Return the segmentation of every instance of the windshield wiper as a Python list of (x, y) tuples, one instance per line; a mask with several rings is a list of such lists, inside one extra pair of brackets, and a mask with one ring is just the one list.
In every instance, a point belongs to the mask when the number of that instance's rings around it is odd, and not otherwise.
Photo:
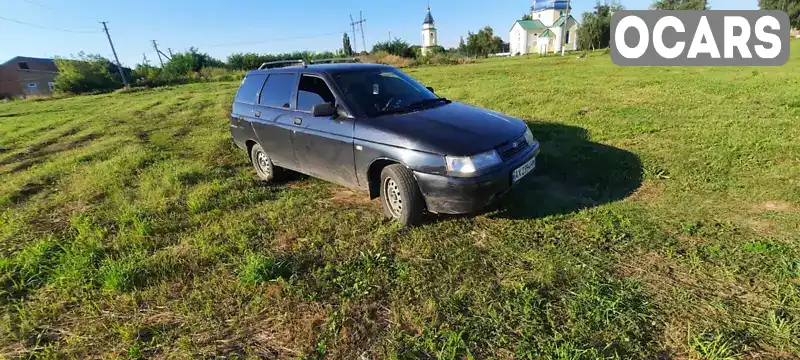
[(423, 108), (426, 105), (439, 102), (451, 103), (451, 101), (445, 98), (434, 98), (432, 99), (427, 99), (414, 102), (405, 107), (399, 108), (387, 109), (379, 111), (373, 114), (373, 116), (377, 116), (391, 114), (397, 114), (413, 112)]
[(447, 99), (442, 97), (443, 98), (438, 98), (426, 99), (414, 102), (408, 105), (408, 108), (417, 108), (425, 106), (425, 105), (440, 102), (450, 103), (451, 101)]
[(413, 109), (405, 108), (392, 108), (394, 109), (389, 109), (381, 110), (376, 112), (371, 116), (378, 116), (382, 115), (395, 114), (406, 113), (414, 111)]

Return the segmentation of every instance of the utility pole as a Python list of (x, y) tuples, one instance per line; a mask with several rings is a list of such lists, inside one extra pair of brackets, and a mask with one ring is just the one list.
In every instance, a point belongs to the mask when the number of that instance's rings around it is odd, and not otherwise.
[(170, 61), (171, 59), (172, 56), (173, 58), (173, 52), (172, 54), (171, 48), (168, 48), (168, 52), (170, 56)]
[(356, 23), (353, 19), (352, 15), (350, 15), (351, 23), (350, 23), (352, 31), (352, 35), (354, 53), (358, 54), (356, 33), (356, 29), (355, 27)]
[(565, 57), (566, 37), (570, 15), (570, 0), (567, 0), (566, 13), (566, 17), (563, 26), (561, 40), (561, 55)]
[(143, 63), (147, 66), (149, 66), (149, 62), (146, 56), (146, 53), (143, 53)]
[(354, 52), (358, 53), (357, 47), (357, 43), (356, 32), (357, 32), (356, 25), (358, 25), (361, 33), (362, 39), (362, 43), (364, 51), (368, 51), (366, 46), (365, 37), (363, 29), (363, 24), (367, 21), (363, 17), (363, 13), (361, 11), (359, 21), (354, 21), (352, 15), (350, 15), (351, 21), (350, 25), (352, 30), (353, 36)]
[(360, 11), (360, 17), (359, 24), (362, 38), (362, 42), (364, 49), (364, 51), (367, 51), (367, 48), (365, 40), (364, 28), (364, 24), (366, 21), (367, 20), (363, 18), (363, 11)]
[(128, 85), (128, 83), (121, 65), (114, 47), (113, 42), (110, 36), (109, 30), (107, 28), (107, 22), (104, 21), (100, 23), (104, 24), (103, 25), (104, 31), (106, 34), (116, 62), (118, 69), (120, 75), (124, 85), (126, 88)]
[(152, 40), (152, 44), (157, 53), (157, 57), (158, 56), (162, 69), (164, 66), (164, 65), (163, 61), (161, 57), (161, 53), (158, 48), (157, 45), (156, 40)]

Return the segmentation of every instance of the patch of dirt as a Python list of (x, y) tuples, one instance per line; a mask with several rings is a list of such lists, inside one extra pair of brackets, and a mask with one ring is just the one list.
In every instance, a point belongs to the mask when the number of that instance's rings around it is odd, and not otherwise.
[(779, 212), (783, 213), (796, 211), (796, 207), (792, 204), (787, 202), (779, 201), (767, 201), (757, 205), (754, 209), (759, 212), (767, 212), (765, 211), (774, 212)]
[(67, 150), (74, 149), (88, 142), (90, 142), (98, 138), (99, 136), (93, 133), (89, 133), (89, 134), (83, 136), (67, 144), (66, 148), (64, 149)]
[(10, 173), (17, 173), (28, 169), (33, 166), (44, 162), (40, 159), (33, 159), (31, 160), (25, 161), (18, 164), (10, 170)]
[(60, 144), (53, 146), (57, 141), (53, 139), (28, 147), (25, 152), (18, 153), (10, 157), (0, 161), (0, 166), (2, 166), (18, 162), (23, 162), (12, 169), (11, 173), (22, 171), (27, 169), (36, 164), (44, 162), (43, 158), (49, 155), (77, 148), (99, 137), (97, 134), (90, 133), (68, 143)]
[(190, 128), (182, 128), (177, 130), (173, 133), (174, 138), (175, 137), (180, 138), (185, 136), (189, 134), (191, 130)]
[[(672, 344), (676, 339), (685, 339), (676, 329), (686, 329), (688, 321), (699, 327), (713, 327), (716, 322), (729, 316), (724, 309), (717, 308), (714, 304), (723, 301), (737, 307), (748, 308), (767, 308), (770, 302), (765, 294), (768, 290), (751, 281), (740, 281), (712, 268), (696, 267), (683, 263), (679, 259), (671, 258), (656, 252), (650, 251), (645, 253), (629, 254), (616, 263), (615, 271), (620, 277), (633, 278), (641, 281), (648, 293), (659, 307), (669, 315), (665, 320), (667, 327), (664, 335)], [(684, 303), (688, 297), (694, 304)], [(683, 256), (682, 250), (675, 256)]]
[(27, 113), (10, 113), (6, 114), (0, 114), (0, 118), (7, 118), (19, 116), (23, 116), (29, 114)]
[(18, 191), (10, 197), (11, 203), (19, 204), (24, 202), (31, 197), (43, 192), (49, 187), (55, 184), (56, 180), (54, 177), (49, 177), (39, 180), (41, 181), (27, 183)]
[(142, 142), (146, 143), (149, 142), (149, 132), (141, 130), (137, 130), (135, 133), (136, 138)]
[(27, 148), (25, 152), (29, 154), (33, 154), (38, 152), (43, 149), (58, 142), (58, 138), (52, 138), (54, 139), (49, 139), (42, 142), (38, 144), (33, 145)]
[(630, 197), (632, 199), (646, 201), (656, 200), (662, 197), (664, 192), (663, 185), (661, 183), (649, 180), (645, 180), (641, 185)]
[(324, 323), (328, 314), (321, 305), (313, 304), (297, 304), (292, 306), (280, 315), (254, 320), (244, 326), (243, 331), (238, 333), (246, 339), (239, 339), (248, 344), (257, 356), (264, 358), (284, 358), (295, 357), (311, 349), (316, 342), (319, 329)]
[(337, 204), (351, 206), (358, 206), (371, 204), (373, 203), (370, 199), (369, 195), (365, 193), (358, 193), (351, 190), (342, 188), (339, 188), (333, 191), (333, 196), (329, 199), (333, 202)]
[(78, 133), (81, 129), (76, 127), (77, 128), (72, 128), (67, 130), (60, 134), (60, 137), (66, 137), (71, 136)]
[(293, 245), (297, 243), (299, 239), (296, 235), (292, 233), (280, 232), (275, 237), (272, 242), (273, 248), (279, 251), (284, 252), (291, 252), (293, 248)]

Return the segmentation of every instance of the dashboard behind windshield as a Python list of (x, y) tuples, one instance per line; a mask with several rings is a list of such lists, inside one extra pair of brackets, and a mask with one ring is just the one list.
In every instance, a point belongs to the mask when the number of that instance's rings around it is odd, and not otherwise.
[(341, 73), (334, 76), (334, 80), (338, 85), (349, 104), (354, 104), (364, 114), (369, 117), (389, 113), (395, 113), (410, 110), (412, 105), (429, 100), (437, 99), (436, 95), (407, 75), (396, 69), (373, 69), (375, 70), (358, 71)]

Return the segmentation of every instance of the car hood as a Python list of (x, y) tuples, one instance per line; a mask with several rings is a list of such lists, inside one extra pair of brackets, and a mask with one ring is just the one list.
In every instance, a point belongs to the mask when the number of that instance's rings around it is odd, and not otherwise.
[(527, 127), (521, 120), (490, 110), (455, 102), (448, 104), (411, 113), (388, 115), (361, 120), (357, 127), (355, 137), (360, 139), (400, 147), (445, 155), (465, 156), (487, 151), (522, 134)]

